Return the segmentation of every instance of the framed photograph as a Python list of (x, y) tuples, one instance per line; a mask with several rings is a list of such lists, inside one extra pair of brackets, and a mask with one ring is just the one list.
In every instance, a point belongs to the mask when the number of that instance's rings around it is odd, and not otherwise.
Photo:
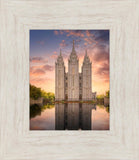
[(109, 130), (109, 113), (110, 109), (109, 102), (109, 35), (109, 30), (30, 30), (30, 130)]
[(24, 0), (20, 1), (1, 0), (0, 11), (1, 17), (0, 26), (0, 130), (0, 160), (63, 160), (130, 160), (139, 160), (139, 140), (139, 65), (138, 61), (139, 57), (139, 36), (138, 17), (139, 13), (138, 8), (138, 1), (134, 0), (120, 1), (107, 0), (101, 1), (97, 0), (80, 2), (79, 0), (73, 1), (45, 1), (41, 0), (37, 1), (28, 1)]

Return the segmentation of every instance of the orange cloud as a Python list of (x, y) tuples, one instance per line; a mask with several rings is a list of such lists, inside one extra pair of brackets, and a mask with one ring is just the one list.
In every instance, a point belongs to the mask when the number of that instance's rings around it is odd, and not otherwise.
[(84, 45), (87, 46), (87, 43), (85, 41)]
[(30, 71), (30, 76), (38, 76), (46, 74), (45, 73), (45, 71), (41, 69), (37, 68), (39, 69), (36, 69), (32, 71)]
[(54, 66), (52, 66), (47, 64), (43, 66), (43, 69), (49, 71), (53, 71), (54, 70)]
[(92, 45), (96, 44), (97, 42), (94, 38), (90, 37), (88, 38), (84, 38), (84, 40), (87, 44)]
[(65, 41), (66, 40), (62, 40), (61, 44), (60, 42), (60, 47), (66, 47), (67, 45)]
[(89, 30), (86, 30), (86, 36), (89, 37), (94, 37), (94, 33), (93, 35)]
[(59, 33), (56, 29), (54, 32), (55, 35), (58, 35)]
[(52, 52), (55, 54), (57, 54), (57, 51)]
[(59, 55), (51, 55), (51, 58), (56, 59), (58, 56)]
[(70, 36), (83, 37), (84, 37), (84, 36), (83, 32), (79, 30), (78, 31), (74, 30), (76, 31), (66, 30), (65, 33), (66, 31), (68, 38)]

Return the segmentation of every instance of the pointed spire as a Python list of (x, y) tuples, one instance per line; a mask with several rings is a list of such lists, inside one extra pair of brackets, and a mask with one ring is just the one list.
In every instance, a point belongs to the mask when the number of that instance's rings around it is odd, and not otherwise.
[(89, 63), (90, 61), (90, 60), (87, 54), (87, 49), (85, 50), (84, 63)]
[(85, 51), (85, 55), (87, 58), (87, 48)]
[(60, 53), (57, 59), (57, 62), (55, 63), (60, 64), (64, 65), (64, 63), (61, 50), (60, 48)]
[(73, 46), (72, 51), (75, 51), (74, 40), (73, 41)]
[(60, 56), (62, 56), (61, 47), (60, 49)]
[(72, 51), (69, 58), (70, 61), (76, 61), (74, 60), (78, 61), (78, 57), (76, 53), (75, 48), (74, 39), (73, 42)]

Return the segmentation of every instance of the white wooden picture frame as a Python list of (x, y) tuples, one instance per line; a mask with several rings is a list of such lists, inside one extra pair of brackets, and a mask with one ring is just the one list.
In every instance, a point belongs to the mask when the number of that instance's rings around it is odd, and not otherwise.
[[(0, 110), (0, 159), (3, 160), (86, 160), (139, 160), (139, 84), (139, 5), (137, 0), (120, 0), (116, 1), (112, 0), (101, 0), (85, 1), (73, 0), (69, 1), (59, 0), (54, 1), (42, 0), (35, 1), (31, 0), (1, 0), (0, 11), (1, 16), (0, 25)], [(29, 128), (29, 30), (32, 29), (110, 29), (110, 130), (106, 131), (30, 131)]]

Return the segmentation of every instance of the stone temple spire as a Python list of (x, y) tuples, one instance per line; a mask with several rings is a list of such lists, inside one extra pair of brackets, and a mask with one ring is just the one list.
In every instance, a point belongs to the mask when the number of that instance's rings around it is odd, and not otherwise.
[(75, 52), (74, 39), (73, 42), (73, 46), (72, 51)]
[(61, 49), (60, 47), (60, 56), (62, 56)]
[(87, 48), (85, 51), (85, 55), (87, 58)]
[(61, 48), (60, 50), (60, 54), (57, 59), (57, 62), (55, 63), (60, 64), (64, 64), (63, 58), (62, 55)]
[(69, 61), (78, 61), (78, 59), (75, 49), (75, 44), (73, 39), (73, 44), (72, 51), (69, 58)]
[(90, 60), (87, 54), (87, 50), (86, 48), (84, 59), (83, 63), (86, 64), (90, 63)]
[(72, 55), (76, 55), (75, 46), (75, 41), (73, 40), (72, 52), (71, 53)]

